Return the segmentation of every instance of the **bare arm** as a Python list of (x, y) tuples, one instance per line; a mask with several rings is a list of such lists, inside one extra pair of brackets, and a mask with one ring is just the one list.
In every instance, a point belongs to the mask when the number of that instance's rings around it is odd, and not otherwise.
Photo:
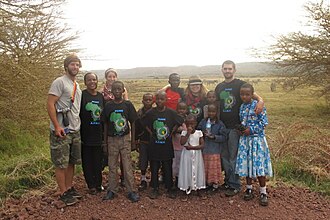
[(204, 148), (204, 141), (203, 137), (200, 137), (199, 141), (199, 145), (197, 146), (192, 147), (193, 150), (200, 150)]
[(54, 95), (49, 94), (48, 97), (47, 104), (47, 108), (48, 114), (52, 123), (53, 123), (55, 131), (55, 135), (61, 137), (61, 138), (65, 137), (65, 133), (63, 128), (60, 125), (57, 120), (57, 114), (56, 110), (55, 105), (59, 98), (60, 97), (58, 97)]
[(260, 114), (262, 111), (264, 107), (264, 102), (261, 96), (260, 96), (256, 93), (254, 92), (253, 96), (252, 98), (258, 101), (257, 106), (256, 104), (255, 112), (256, 114)]
[(128, 94), (128, 90), (125, 88), (124, 87), (123, 99), (125, 100), (129, 100)]

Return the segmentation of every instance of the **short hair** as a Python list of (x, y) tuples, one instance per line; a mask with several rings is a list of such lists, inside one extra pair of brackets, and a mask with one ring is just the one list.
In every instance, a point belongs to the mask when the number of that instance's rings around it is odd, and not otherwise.
[(182, 101), (178, 102), (177, 106), (177, 110), (180, 105), (185, 105), (187, 109), (188, 107), (188, 106), (186, 102), (185, 102)]
[(160, 95), (165, 95), (166, 98), (167, 96), (167, 95), (165, 91), (160, 90), (155, 93), (155, 97), (159, 96)]
[(87, 76), (93, 74), (95, 75), (97, 81), (98, 79), (98, 78), (97, 74), (96, 74), (92, 72), (87, 72), (84, 76), (84, 82), (86, 83)]
[(124, 83), (121, 81), (114, 81), (112, 85), (113, 88), (115, 86), (113, 85), (120, 84), (122, 86), (123, 90), (125, 90)]
[(181, 76), (177, 73), (172, 73), (169, 75), (169, 80), (171, 77), (178, 76), (180, 77)]
[(207, 106), (209, 110), (210, 107), (214, 107), (216, 110), (217, 111), (218, 110), (218, 106), (214, 104), (208, 104)]
[(243, 88), (249, 88), (251, 91), (253, 95), (254, 93), (254, 86), (253, 88), (252, 84), (248, 83), (245, 83), (241, 86), (241, 90)]
[(118, 77), (117, 72), (117, 70), (113, 68), (109, 68), (105, 70), (105, 78), (107, 78), (107, 77), (110, 72), (114, 73), (116, 77)]
[(142, 98), (144, 98), (146, 96), (152, 96), (153, 98), (153, 94), (148, 92), (148, 93), (143, 94)]
[(189, 114), (187, 115), (185, 120), (188, 121), (189, 120), (193, 120), (197, 122), (197, 119), (196, 115), (192, 114)]
[(66, 71), (68, 67), (71, 62), (79, 62), (79, 67), (82, 67), (81, 61), (75, 53), (73, 53), (69, 55), (65, 58), (64, 63), (64, 67), (65, 71)]
[(232, 65), (234, 69), (236, 69), (236, 65), (233, 61), (229, 60), (227, 60), (223, 62), (222, 67), (226, 64), (228, 65)]
[(215, 93), (215, 91), (213, 90), (209, 90), (206, 95), (208, 95), (210, 93)]

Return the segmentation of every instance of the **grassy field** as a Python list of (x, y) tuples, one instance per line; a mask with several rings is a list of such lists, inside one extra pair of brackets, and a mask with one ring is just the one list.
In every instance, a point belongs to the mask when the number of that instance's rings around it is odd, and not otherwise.
[[(303, 185), (326, 195), (330, 195), (330, 111), (325, 105), (325, 101), (313, 94), (313, 89), (301, 88), (288, 92), (278, 87), (275, 93), (270, 91), (270, 84), (273, 78), (260, 78), (259, 82), (254, 85), (256, 92), (264, 98), (269, 120), (269, 125), (266, 130), (267, 137), (271, 150), (275, 175), (272, 181), (280, 180), (293, 184)], [(48, 128), (48, 118), (45, 107), (47, 93), (45, 99), (40, 101), (40, 116), (36, 124), (30, 127), (38, 132), (31, 132), (19, 129), (19, 122), (12, 122), (1, 119), (1, 123), (8, 123), (7, 129), (0, 132), (0, 199), (9, 196), (19, 196), (31, 188), (36, 188), (43, 186), (55, 187), (52, 165), (49, 159)], [(129, 97), (137, 109), (141, 107), (142, 95), (147, 92), (153, 92), (167, 84), (167, 80), (151, 80), (132, 79), (123, 81), (129, 92)], [(216, 83), (206, 84), (208, 90), (214, 90)], [(182, 79), (181, 87), (186, 87), (188, 79)], [(210, 76), (209, 79), (215, 79), (221, 81), (217, 76)], [(252, 81), (256, 79), (243, 79)]]

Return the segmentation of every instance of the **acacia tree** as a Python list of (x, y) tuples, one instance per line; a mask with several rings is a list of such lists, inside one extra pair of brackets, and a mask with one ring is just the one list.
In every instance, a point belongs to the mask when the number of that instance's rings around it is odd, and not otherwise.
[(313, 86), (320, 89), (318, 89), (319, 96), (324, 96), (326, 99), (328, 104), (330, 104), (330, 11), (329, 6), (322, 1), (315, 3), (308, 2), (304, 7), (308, 13), (309, 22), (308, 20), (307, 26), (310, 30), (306, 33), (300, 32), (296, 32), (286, 35), (282, 35), (277, 38), (277, 42), (269, 48), (267, 56), (276, 63), (279, 67), (284, 68), (285, 76), (287, 76), (286, 80), (291, 83), (293, 87), (302, 85)]
[[(77, 37), (77, 33), (73, 33), (69, 27), (65, 25), (64, 20), (61, 16), (61, 6), (66, 0), (42, 0), (38, 1), (26, 0), (0, 0), (0, 75), (3, 83), (0, 89), (0, 113), (3, 119), (7, 118), (8, 123), (15, 121), (22, 125), (28, 124), (33, 126), (33, 122), (37, 124), (46, 117), (46, 113), (42, 114), (41, 112), (46, 112), (44, 108), (47, 95), (47, 90), (51, 82), (55, 75), (60, 73), (63, 68), (63, 61), (65, 56), (70, 52), (78, 52), (69, 48)], [(0, 121), (0, 130), (3, 130), (4, 122)]]

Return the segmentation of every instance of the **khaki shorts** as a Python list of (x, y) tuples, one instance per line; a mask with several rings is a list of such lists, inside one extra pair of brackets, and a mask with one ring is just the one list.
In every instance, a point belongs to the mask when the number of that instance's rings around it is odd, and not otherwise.
[(55, 136), (55, 135), (54, 131), (50, 131), (50, 147), (51, 159), (55, 167), (60, 168), (67, 168), (69, 164), (81, 164), (81, 143), (80, 132), (71, 133), (67, 134), (65, 138), (63, 139), (59, 137)]

